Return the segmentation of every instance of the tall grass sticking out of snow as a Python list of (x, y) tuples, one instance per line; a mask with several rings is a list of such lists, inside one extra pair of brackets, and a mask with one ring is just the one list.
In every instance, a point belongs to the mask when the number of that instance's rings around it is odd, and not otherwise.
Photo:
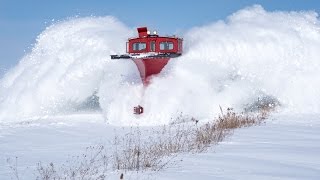
[[(192, 118), (186, 119), (184, 123), (179, 123), (163, 126), (158, 129), (154, 129), (150, 132), (149, 130), (142, 130), (138, 127), (132, 128), (130, 132), (123, 136), (115, 136), (114, 141), (111, 148), (100, 145), (95, 147), (88, 147), (86, 151), (82, 156), (78, 156), (73, 160), (58, 168), (52, 163), (48, 165), (38, 164), (38, 175), (37, 179), (43, 180), (60, 179), (104, 179), (108, 177), (110, 172), (116, 171), (121, 173), (125, 173), (131, 171), (144, 171), (148, 170), (157, 171), (161, 170), (170, 164), (175, 162), (175, 158), (182, 153), (199, 153), (208, 150), (208, 148), (222, 141), (231, 135), (235, 129), (262, 124), (267, 115), (267, 111), (262, 111), (257, 114), (251, 114), (245, 113), (237, 114), (232, 109), (228, 109), (225, 113), (221, 110), (220, 116), (209, 122), (201, 124), (199, 121)], [(124, 174), (120, 175), (123, 179)], [(110, 151), (105, 150), (110, 148)]]
[(261, 124), (267, 115), (265, 111), (261, 111), (258, 115), (247, 114), (243, 113), (239, 114), (235, 113), (232, 109), (228, 109), (226, 113), (221, 112), (221, 115), (213, 121), (200, 125), (198, 120), (191, 119), (194, 123), (193, 125), (181, 123), (163, 127), (160, 131), (153, 130), (153, 133), (147, 133), (153, 135), (145, 137), (142, 132), (138, 129), (135, 131), (128, 134), (120, 140), (117, 136), (115, 139), (115, 146), (117, 147), (112, 156), (114, 160), (112, 163), (115, 170), (133, 170), (137, 171), (142, 170), (160, 170), (168, 164), (172, 158), (181, 153), (195, 152), (194, 153), (206, 151), (209, 147), (222, 141), (227, 137), (232, 134), (233, 130), (239, 128), (252, 126)]

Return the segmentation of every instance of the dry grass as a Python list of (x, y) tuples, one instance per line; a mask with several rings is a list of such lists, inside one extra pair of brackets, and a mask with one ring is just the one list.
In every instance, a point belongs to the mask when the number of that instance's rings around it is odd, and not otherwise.
[[(220, 116), (209, 122), (203, 124), (193, 118), (187, 120), (183, 119), (178, 119), (179, 122), (156, 129), (146, 131), (142, 131), (138, 128), (132, 128), (131, 131), (124, 136), (115, 136), (111, 147), (106, 151), (104, 146), (89, 147), (84, 154), (75, 158), (58, 168), (52, 163), (45, 165), (39, 163), (37, 169), (38, 175), (37, 179), (42, 180), (77, 179), (107, 179), (108, 173), (116, 171), (121, 172), (121, 179), (125, 178), (123, 173), (130, 171), (142, 171), (149, 170), (158, 171), (168, 166), (168, 164), (173, 163), (176, 156), (182, 153), (197, 153), (205, 151), (210, 147), (222, 141), (227, 137), (231, 135), (235, 129), (245, 127), (262, 124), (269, 111), (264, 109), (258, 113), (253, 114), (249, 113), (235, 113), (232, 109), (228, 109), (224, 113), (220, 107), (221, 111)], [(16, 172), (17, 179), (19, 178)]]
[(18, 157), (13, 158), (15, 159), (8, 158), (7, 160), (7, 164), (8, 164), (10, 169), (13, 174), (15, 179), (17, 180), (21, 179), (19, 178), (18, 165)]
[(135, 132), (131, 132), (121, 139), (115, 138), (115, 144), (116, 150), (113, 155), (113, 169), (117, 170), (132, 171), (141, 171), (149, 169), (152, 170), (160, 170), (166, 166), (178, 153), (199, 152), (205, 151), (209, 147), (222, 141), (228, 136), (231, 135), (234, 129), (256, 125), (260, 125), (267, 115), (264, 111), (257, 115), (247, 114), (242, 113), (238, 114), (232, 111), (232, 109), (228, 109), (225, 114), (221, 109), (221, 115), (214, 121), (199, 125), (198, 121), (192, 119), (188, 122), (194, 122), (193, 125), (182, 123), (174, 123), (169, 126), (165, 126), (159, 131), (152, 130), (154, 131), (146, 134), (152, 134), (152, 136), (142, 139), (141, 131), (138, 128)]
[(255, 125), (259, 125), (264, 122), (267, 115), (266, 111), (262, 111), (258, 114), (247, 114), (243, 113), (237, 114), (232, 109), (228, 108), (226, 113), (223, 112), (221, 108), (221, 115), (213, 122), (208, 122), (196, 129), (196, 134), (194, 138), (194, 143), (197, 147), (197, 150), (201, 152), (205, 150), (210, 146), (218, 143), (224, 140), (227, 136), (232, 134), (234, 130), (238, 128), (247, 127)]
[(188, 130), (188, 128), (180, 126), (179, 127), (167, 126), (163, 126), (161, 130), (152, 130), (152, 133), (146, 131), (143, 133), (149, 134), (153, 134), (146, 136), (141, 134), (141, 130), (137, 129), (135, 131), (128, 134), (122, 139), (115, 138), (114, 146), (116, 149), (112, 155), (113, 159), (113, 169), (116, 170), (133, 171), (131, 170), (139, 171), (143, 171), (148, 169), (156, 171), (160, 170), (168, 164), (172, 159), (175, 155), (175, 153), (187, 151), (188, 145), (191, 141), (190, 136), (191, 138), (191, 131)]
[(67, 161), (67, 163), (57, 168), (53, 163), (47, 165), (43, 165), (40, 161), (37, 165), (37, 180), (67, 180), (71, 179), (88, 180), (92, 179), (97, 180), (102, 180), (106, 178), (106, 174), (108, 171), (108, 164), (109, 160), (106, 154), (104, 146), (98, 145), (100, 146), (92, 146), (87, 148), (85, 153), (80, 156), (75, 157), (70, 160), (72, 161)]

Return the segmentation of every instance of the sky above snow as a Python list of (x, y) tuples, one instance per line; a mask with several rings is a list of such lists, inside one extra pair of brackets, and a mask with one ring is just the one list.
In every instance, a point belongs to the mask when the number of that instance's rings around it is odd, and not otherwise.
[(102, 16), (110, 15), (116, 17), (125, 24), (130, 27), (147, 26), (157, 29), (163, 33), (169, 34), (182, 32), (195, 26), (199, 26), (211, 23), (220, 19), (224, 19), (229, 15), (238, 10), (254, 4), (261, 4), (267, 11), (280, 10), (292, 11), (311, 10), (320, 11), (320, 1), (314, 0), (297, 0), (293, 1), (289, 0), (236, 0), (210, 1), (206, 0), (190, 1), (180, 1), (164, 0), (158, 1), (144, 0), (140, 1), (124, 0), (109, 1), (95, 0), (88, 1), (82, 0), (57, 0), (53, 1), (33, 0), (1, 0), (0, 3), (0, 72), (13, 66), (21, 59), (26, 52), (30, 52), (37, 37), (46, 27), (56, 21), (63, 20), (69, 17)]

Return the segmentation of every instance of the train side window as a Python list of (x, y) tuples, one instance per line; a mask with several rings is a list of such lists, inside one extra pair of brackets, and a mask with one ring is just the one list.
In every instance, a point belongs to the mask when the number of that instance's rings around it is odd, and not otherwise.
[(172, 50), (174, 46), (173, 47), (173, 42), (161, 42), (160, 45), (160, 50)]

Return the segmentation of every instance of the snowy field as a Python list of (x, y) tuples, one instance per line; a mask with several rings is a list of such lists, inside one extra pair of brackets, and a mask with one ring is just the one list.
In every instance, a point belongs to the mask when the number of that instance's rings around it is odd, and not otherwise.
[[(198, 154), (182, 154), (175, 158), (175, 162), (159, 172), (131, 173), (126, 174), (126, 179), (205, 179), (308, 179), (320, 179), (320, 114), (315, 115), (284, 115), (270, 118), (265, 125), (258, 126), (236, 130), (235, 134), (218, 145), (211, 148), (207, 152)], [(24, 124), (1, 127), (0, 142), (0, 179), (10, 179), (15, 176), (6, 163), (6, 158), (18, 156), (18, 160), (19, 174), (21, 179), (35, 179), (36, 169), (36, 164), (40, 161), (44, 163), (48, 163), (52, 162), (57, 165), (64, 163), (72, 156), (80, 155), (84, 152), (86, 147), (101, 144), (108, 144), (110, 140), (114, 138), (115, 132), (121, 132), (121, 128), (105, 124), (99, 115), (88, 115), (62, 117), (53, 119), (49, 119), (45, 122), (34, 122), (30, 124)], [(114, 172), (110, 174), (109, 179), (118, 179), (120, 173)]]
[[(36, 162), (62, 164), (70, 157), (82, 154), (88, 146), (103, 144), (107, 146), (116, 134), (124, 133), (132, 126), (138, 126), (146, 129), (169, 124), (182, 114), (203, 121), (216, 117), (220, 112), (219, 106), (225, 108), (232, 107), (237, 112), (242, 112), (252, 108), (261, 101), (278, 105), (265, 125), (236, 130), (235, 134), (218, 145), (201, 154), (182, 154), (177, 157), (177, 161), (160, 172), (131, 173), (124, 175), (129, 179), (320, 179), (320, 60), (320, 21), (317, 13), (313, 11), (289, 12), (282, 11), (268, 12), (258, 5), (236, 11), (225, 19), (188, 30), (178, 35), (184, 38), (184, 52), (182, 56), (170, 61), (161, 74), (153, 78), (151, 83), (147, 88), (143, 87), (136, 66), (130, 61), (116, 61), (110, 59), (110, 54), (124, 54), (126, 38), (135, 36), (135, 28), (128, 27), (113, 16), (101, 17), (71, 18), (51, 25), (39, 35), (33, 49), (25, 55), (14, 68), (7, 70), (0, 80), (0, 179), (11, 179), (13, 175), (5, 159), (18, 157), (18, 167), (20, 179), (35, 179)], [(134, 116), (131, 109), (139, 104), (146, 108), (142, 116)], [(120, 172), (110, 172), (110, 179), (117, 179)]]

